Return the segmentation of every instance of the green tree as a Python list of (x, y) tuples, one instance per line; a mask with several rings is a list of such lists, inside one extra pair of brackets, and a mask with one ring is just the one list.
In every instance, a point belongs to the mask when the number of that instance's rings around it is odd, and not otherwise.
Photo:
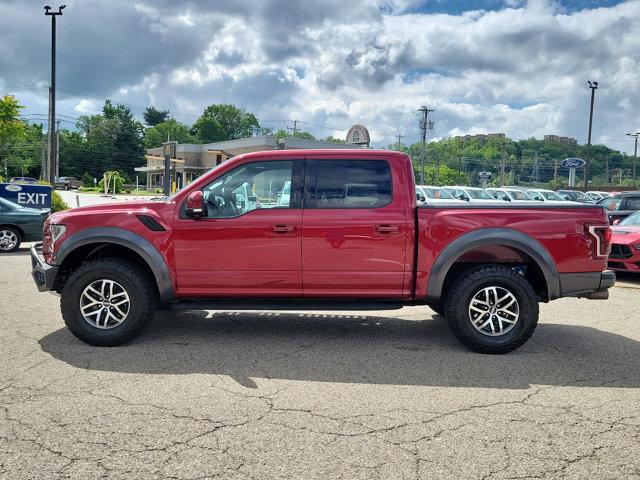
[(257, 119), (254, 114), (245, 111), (229, 104), (216, 104), (206, 107), (201, 117), (196, 121), (190, 132), (194, 135), (203, 143), (215, 142), (235, 139), (252, 136), (256, 132), (260, 130), (260, 126)]
[(284, 129), (279, 129), (274, 134), (277, 139), (288, 138), (296, 138), (310, 140), (316, 140), (315, 136), (308, 132), (304, 131), (297, 131), (294, 133)]
[(120, 170), (126, 175), (132, 175), (135, 167), (143, 165), (144, 161), (144, 149), (142, 140), (144, 128), (141, 123), (135, 120), (129, 107), (119, 104), (115, 106), (110, 101), (106, 99), (102, 114), (80, 117), (77, 125), (84, 137), (84, 144), (83, 148), (86, 159), (86, 166), (79, 174), (83, 171), (87, 171), (94, 176), (101, 177), (104, 170)]
[(326, 137), (322, 140), (325, 141), (335, 143), (346, 144), (346, 141), (340, 138), (338, 138), (334, 137), (330, 135)]
[(168, 110), (163, 111), (156, 109), (153, 105), (145, 109), (143, 116), (146, 125), (152, 127), (157, 125), (168, 120), (169, 112)]
[(105, 177), (107, 182), (107, 188), (109, 193), (112, 193), (115, 185), (115, 193), (121, 193), (124, 187), (125, 179), (121, 172), (117, 171), (106, 171), (98, 184), (100, 191), (104, 191), (105, 185)]
[(143, 140), (144, 148), (151, 148), (160, 147), (167, 139), (181, 143), (198, 143), (198, 138), (190, 133), (189, 127), (176, 121), (175, 119), (169, 119), (145, 130)]
[(24, 139), (26, 132), (26, 124), (19, 117), (20, 110), (25, 107), (20, 105), (16, 98), (12, 95), (5, 95), (0, 100), (0, 160), (2, 160), (4, 165), (4, 170), (8, 172), (8, 167), (12, 157), (15, 153), (19, 143)]

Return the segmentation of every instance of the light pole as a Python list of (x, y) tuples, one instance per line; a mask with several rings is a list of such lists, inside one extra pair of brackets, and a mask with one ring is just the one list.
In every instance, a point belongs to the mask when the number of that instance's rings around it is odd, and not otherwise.
[(587, 151), (586, 162), (584, 172), (584, 185), (585, 189), (588, 188), (588, 183), (589, 169), (591, 157), (591, 146), (592, 126), (594, 103), (595, 91), (598, 87), (598, 82), (587, 81), (591, 90), (591, 95), (590, 112), (588, 132), (588, 146)]
[(640, 137), (640, 132), (635, 132), (637, 133), (628, 133), (627, 135), (634, 138), (635, 142), (634, 143), (634, 155), (632, 171), (633, 185), (635, 189), (636, 187), (636, 165), (637, 161), (638, 139), (639, 135)]
[(56, 133), (55, 116), (56, 72), (56, 17), (63, 14), (62, 11), (67, 5), (60, 5), (57, 12), (51, 12), (51, 7), (48, 5), (44, 7), (46, 17), (50, 15), (52, 20), (51, 27), (51, 83), (50, 90), (49, 127), (48, 176), (51, 183), (55, 182), (56, 170)]

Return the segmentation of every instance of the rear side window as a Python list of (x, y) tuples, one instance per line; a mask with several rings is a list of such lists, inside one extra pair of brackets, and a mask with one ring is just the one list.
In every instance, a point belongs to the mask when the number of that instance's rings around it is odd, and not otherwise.
[(626, 201), (625, 209), (628, 210), (640, 210), (640, 197), (628, 197)]
[(316, 177), (315, 188), (310, 189), (310, 207), (328, 209), (355, 208), (380, 208), (392, 202), (392, 183), (390, 167), (386, 161), (378, 160), (317, 160), (316, 165)]

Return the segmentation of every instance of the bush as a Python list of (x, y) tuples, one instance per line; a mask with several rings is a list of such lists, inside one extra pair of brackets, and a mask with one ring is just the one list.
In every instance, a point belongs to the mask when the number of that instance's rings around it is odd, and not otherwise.
[(80, 177), (85, 187), (94, 187), (93, 177), (86, 172)]
[(100, 181), (98, 185), (99, 185), (100, 191), (104, 191), (104, 185), (105, 175), (108, 183), (108, 192), (111, 193), (113, 192), (114, 179), (115, 177), (115, 193), (122, 193), (125, 181), (125, 180), (122, 174), (118, 171), (107, 171), (103, 177)]
[(100, 192), (100, 188), (91, 186), (92, 187), (79, 187), (78, 190), (80, 192)]
[(69, 207), (64, 201), (61, 196), (59, 192), (52, 190), (52, 192), (51, 213), (69, 209)]
[(0, 176), (0, 183), (3, 183), (5, 180), (3, 176), (1, 174)]

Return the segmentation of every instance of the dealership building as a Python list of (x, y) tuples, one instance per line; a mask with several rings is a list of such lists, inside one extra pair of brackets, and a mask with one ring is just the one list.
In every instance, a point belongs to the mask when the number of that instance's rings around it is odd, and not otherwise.
[[(172, 154), (171, 165), (178, 189), (182, 187), (209, 170), (235, 156), (246, 153), (259, 151), (283, 149), (335, 149), (356, 148), (364, 146), (363, 144), (349, 143), (338, 143), (323, 141), (302, 139), (290, 137), (279, 139), (272, 135), (265, 135), (205, 144), (177, 144)], [(146, 184), (148, 189), (162, 187), (164, 176), (164, 158), (163, 147), (147, 149), (145, 157), (147, 165), (135, 168), (136, 172), (146, 174)]]

